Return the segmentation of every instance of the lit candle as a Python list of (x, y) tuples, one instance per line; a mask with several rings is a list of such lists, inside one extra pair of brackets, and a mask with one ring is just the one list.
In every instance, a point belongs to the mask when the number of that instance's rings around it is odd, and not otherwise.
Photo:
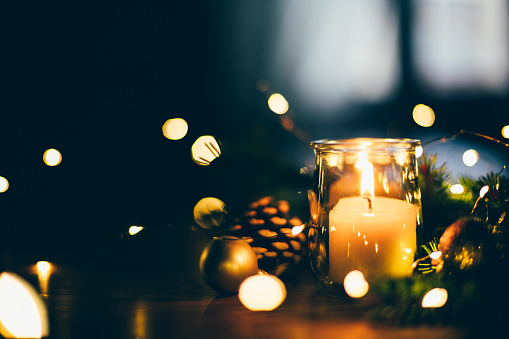
[(410, 274), (416, 248), (416, 234), (417, 206), (402, 200), (391, 198), (374, 196), (374, 180), (373, 165), (367, 161), (367, 157), (361, 157), (357, 165), (362, 171), (360, 196), (341, 198), (329, 214), (329, 278), (335, 282), (342, 283), (347, 273), (353, 270), (358, 270), (364, 273), (368, 281), (386, 276), (393, 277), (402, 277)]

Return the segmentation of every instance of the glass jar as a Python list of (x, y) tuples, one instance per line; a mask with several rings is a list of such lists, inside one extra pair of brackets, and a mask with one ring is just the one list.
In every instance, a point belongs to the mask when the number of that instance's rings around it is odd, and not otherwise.
[(319, 291), (331, 296), (341, 296), (346, 294), (343, 285), (344, 278), (349, 272), (357, 270), (362, 272), (368, 284), (381, 279), (401, 277), (411, 275), (417, 244), (417, 230), (422, 221), (416, 149), (421, 147), (419, 140), (402, 139), (357, 138), (341, 140), (324, 140), (312, 141), (311, 146), (315, 152), (314, 182), (313, 189), (309, 191), (310, 215), (308, 245), (313, 278)]

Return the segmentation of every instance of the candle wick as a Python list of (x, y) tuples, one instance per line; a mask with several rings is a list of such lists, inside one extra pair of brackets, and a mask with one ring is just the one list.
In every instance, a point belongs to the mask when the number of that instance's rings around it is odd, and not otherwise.
[(362, 197), (368, 201), (368, 209), (370, 213), (372, 210), (372, 202), (370, 198), (368, 197)]

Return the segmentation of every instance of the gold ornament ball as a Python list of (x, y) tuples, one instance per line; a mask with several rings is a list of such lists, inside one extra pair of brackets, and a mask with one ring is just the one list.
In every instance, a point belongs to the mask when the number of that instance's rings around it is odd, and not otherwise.
[(247, 277), (258, 274), (258, 261), (255, 253), (249, 244), (239, 238), (231, 236), (215, 237), (204, 249), (201, 254), (199, 264), (200, 272), (205, 283), (215, 290), (225, 292), (237, 293), (240, 285)]

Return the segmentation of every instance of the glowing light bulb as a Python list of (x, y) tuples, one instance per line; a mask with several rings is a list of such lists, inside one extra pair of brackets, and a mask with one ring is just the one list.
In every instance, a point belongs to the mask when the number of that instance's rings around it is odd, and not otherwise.
[(425, 308), (438, 308), (444, 306), (447, 301), (448, 297), (448, 293), (446, 289), (442, 288), (435, 288), (426, 293), (426, 294), (423, 298), (422, 303), (422, 307)]
[(55, 166), (59, 165), (62, 159), (61, 153), (58, 150), (54, 149), (49, 149), (45, 151), (43, 155), (43, 159), (46, 165), (51, 166)]
[(480, 191), (480, 198), (482, 199), (489, 190), (489, 186), (487, 185), (486, 185), (482, 187)]
[(207, 197), (200, 200), (195, 206), (193, 210), (194, 219), (198, 224), (204, 228), (208, 229), (219, 226), (223, 221), (225, 214), (226, 214), (225, 205), (221, 200), (213, 197)]
[(130, 235), (134, 235), (138, 233), (143, 230), (144, 227), (140, 226), (131, 226), (128, 231)]
[(178, 140), (183, 138), (187, 134), (188, 130), (188, 124), (184, 119), (180, 118), (173, 118), (175, 119), (170, 119), (165, 122), (162, 127), (163, 135), (167, 138), (171, 140)]
[(505, 138), (509, 138), (509, 125), (507, 125), (503, 127), (502, 130), (502, 136)]
[(279, 114), (284, 114), (288, 111), (289, 107), (289, 105), (287, 101), (282, 95), (278, 93), (274, 93), (269, 97), (268, 102), (269, 107), (274, 113)]
[(297, 235), (301, 233), (304, 229), (305, 227), (304, 225), (300, 225), (298, 226), (294, 226), (292, 229), (292, 233), (293, 235)]
[(353, 270), (346, 275), (344, 279), (344, 287), (345, 291), (350, 297), (355, 298), (360, 298), (366, 295), (369, 289), (369, 285), (364, 276), (362, 272), (357, 270)]
[(440, 258), (442, 254), (442, 252), (440, 251), (435, 251), (430, 254), (430, 258), (433, 260), (436, 260)]
[(423, 147), (421, 146), (417, 146), (415, 149), (416, 158), (419, 158), (423, 153)]
[(1, 176), (0, 177), (0, 193), (6, 192), (7, 191), (9, 187), (9, 183), (7, 179)]
[(35, 288), (22, 278), (14, 273), (5, 272), (0, 275), (0, 334), (7, 338), (39, 338), (49, 336), (49, 328), (48, 317), (45, 305)]
[(415, 122), (419, 125), (423, 127), (428, 127), (432, 126), (435, 120), (435, 115), (433, 110), (428, 106), (421, 104), (414, 106), (413, 114), (413, 118)]
[(206, 166), (211, 164), (210, 163), (221, 155), (220, 147), (218, 141), (212, 136), (202, 136), (197, 139), (192, 146), (191, 151), (194, 162), (200, 165)]
[(455, 184), (450, 187), (450, 189), (451, 193), (456, 194), (462, 194), (464, 191), (464, 187), (460, 184)]
[(275, 276), (266, 274), (259, 274), (246, 278), (240, 285), (238, 296), (243, 305), (250, 310), (255, 311), (270, 311), (275, 309), (281, 305), (286, 298), (287, 292), (284, 284), (280, 279)]
[(479, 155), (477, 151), (472, 149), (465, 151), (463, 155), (463, 161), (465, 165), (470, 167), (475, 165), (478, 161), (479, 159)]

